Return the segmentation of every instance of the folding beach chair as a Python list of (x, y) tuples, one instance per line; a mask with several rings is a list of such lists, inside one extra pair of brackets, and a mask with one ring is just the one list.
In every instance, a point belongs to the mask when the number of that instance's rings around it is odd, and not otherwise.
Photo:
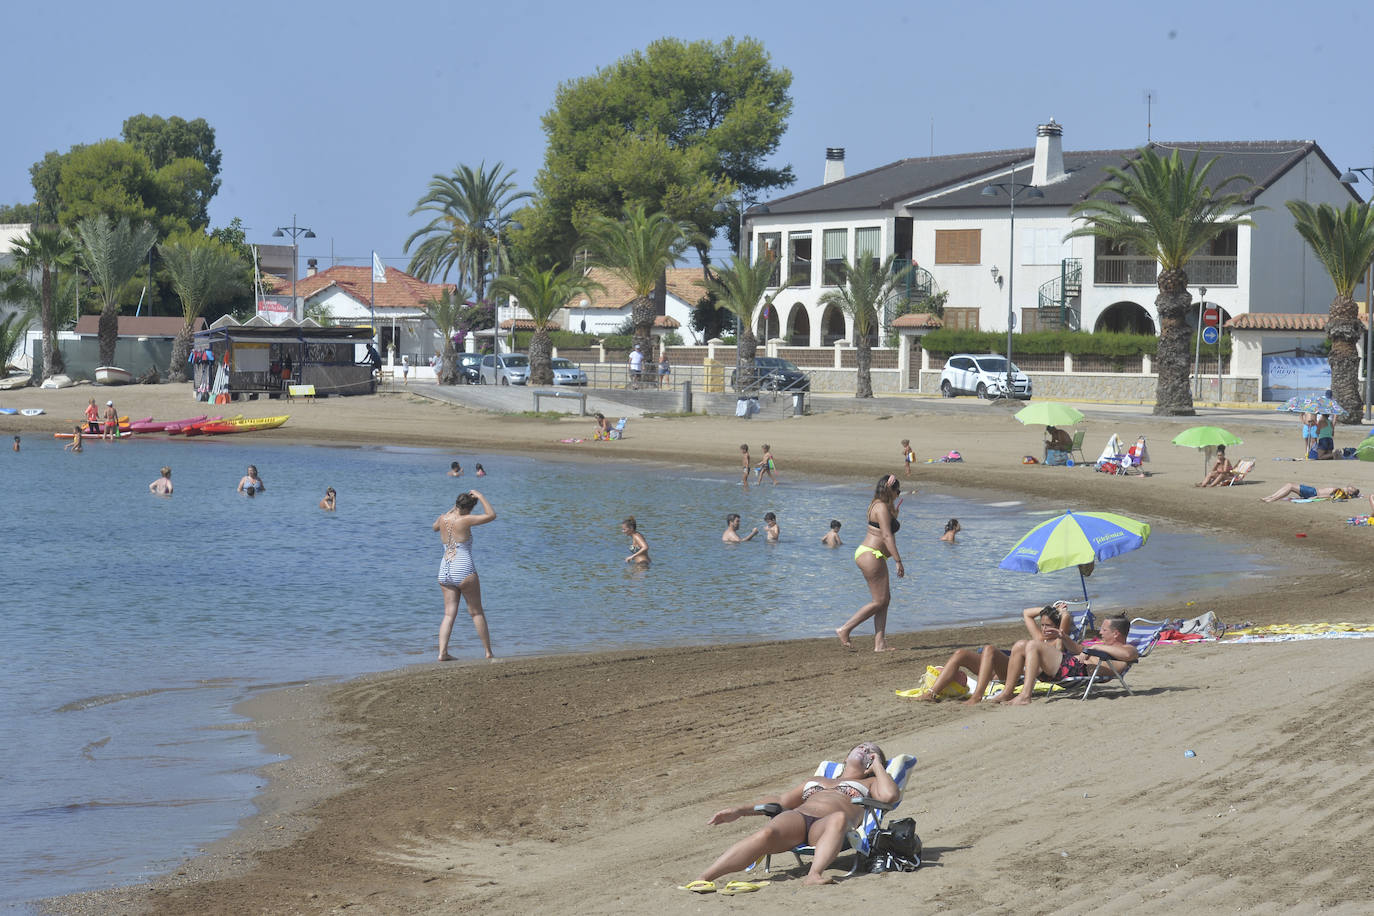
[[(891, 803), (885, 803), (869, 798), (854, 798), (853, 803), (864, 807), (866, 811), (858, 825), (847, 834), (842, 850), (854, 850), (854, 862), (846, 876), (853, 876), (867, 864), (875, 836), (882, 829), (885, 817), (900, 805), (901, 799)], [(886, 768), (899, 790), (903, 790), (908, 777), (916, 762), (916, 757), (912, 755), (900, 755), (890, 759)], [(826, 778), (838, 778), (844, 767), (843, 762), (823, 761), (818, 767), (814, 776)], [(799, 866), (803, 864), (802, 855), (814, 855), (814, 849), (808, 844), (801, 844), (791, 850)], [(758, 805), (754, 809), (774, 818), (784, 810), (777, 804)], [(771, 855), (764, 858), (764, 872), (768, 872), (771, 867)]]
[(1133, 693), (1123, 677), (1128, 672), (1153, 649), (1167, 625), (1167, 621), (1154, 621), (1136, 617), (1131, 621), (1127, 642), (1136, 647), (1138, 654), (1137, 661), (1129, 664), (1119, 673), (1108, 662), (1109, 656), (1091, 648), (1085, 649), (1085, 654), (1098, 659), (1092, 671), (1086, 676), (1061, 680), (1055, 683), (1064, 689), (1050, 692), (1049, 699), (1053, 699), (1060, 695), (1067, 695), (1082, 686), (1083, 690), (1079, 699), (1086, 700), (1095, 687), (1101, 688), (1112, 684), (1113, 680), (1129, 695)]
[(608, 431), (608, 438), (615, 440), (623, 439), (624, 435), (624, 431), (627, 423), (627, 418), (621, 417), (615, 426)]
[(1255, 466), (1255, 459), (1251, 458), (1245, 458), (1238, 462), (1233, 468), (1230, 475), (1227, 480), (1225, 485), (1229, 487), (1239, 483), (1243, 483), (1247, 475), (1252, 472)]
[(1071, 447), (1069, 451), (1070, 456), (1077, 455), (1077, 461), (1081, 464), (1087, 464), (1082, 448), (1086, 433), (1085, 429), (1079, 429), (1074, 432)]

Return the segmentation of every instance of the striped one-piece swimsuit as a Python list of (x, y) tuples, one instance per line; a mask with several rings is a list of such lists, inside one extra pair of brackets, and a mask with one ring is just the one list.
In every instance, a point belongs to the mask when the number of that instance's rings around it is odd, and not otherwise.
[(457, 586), (470, 575), (476, 572), (471, 552), (472, 542), (471, 537), (468, 541), (454, 542), (444, 541), (444, 551), (437, 579), (440, 584)]

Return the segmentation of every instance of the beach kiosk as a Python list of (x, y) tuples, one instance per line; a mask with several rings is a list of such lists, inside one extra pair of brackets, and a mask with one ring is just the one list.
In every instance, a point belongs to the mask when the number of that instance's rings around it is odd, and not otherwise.
[(211, 400), (213, 391), (227, 393), (229, 399), (266, 397), (273, 398), (308, 391), (311, 396), (370, 394), (377, 389), (371, 363), (364, 359), (365, 348), (373, 332), (367, 327), (323, 327), (310, 318), (299, 322), (290, 319), (276, 326), (257, 316), (241, 325), (227, 315), (193, 337), (193, 382), (197, 400)]

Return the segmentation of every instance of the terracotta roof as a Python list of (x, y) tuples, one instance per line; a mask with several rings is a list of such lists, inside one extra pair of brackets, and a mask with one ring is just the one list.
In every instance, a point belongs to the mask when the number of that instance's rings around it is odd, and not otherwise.
[[(629, 285), (602, 268), (592, 268), (587, 275), (589, 279), (602, 284), (604, 291), (594, 292), (586, 296), (577, 296), (565, 303), (565, 308), (577, 311), (582, 310), (581, 302), (583, 298), (588, 300), (587, 310), (619, 310), (629, 305), (635, 297)], [(685, 268), (672, 268), (667, 271), (667, 291), (686, 304), (694, 305), (705, 296), (706, 290), (698, 284), (702, 279), (702, 273), (699, 267)]]
[[(517, 319), (505, 319), (500, 324), (500, 328), (503, 330), (534, 331), (536, 326), (533, 319), (525, 318)], [(545, 327), (549, 330), (560, 330), (563, 328), (557, 322), (551, 321), (547, 321)]]
[[(148, 337), (175, 338), (185, 325), (184, 319), (178, 316), (119, 316), (118, 321), (118, 337)], [(78, 336), (98, 336), (99, 315), (84, 315), (79, 317), (74, 330)], [(207, 326), (204, 317), (198, 317), (192, 325), (193, 332), (202, 330)]]
[(1329, 318), (1328, 313), (1310, 314), (1276, 313), (1247, 313), (1239, 315), (1226, 322), (1226, 328), (1236, 330), (1305, 331), (1315, 331), (1324, 332)]
[[(399, 309), (421, 311), (428, 300), (439, 300), (445, 290), (455, 290), (454, 284), (429, 284), (388, 265), (386, 269), (386, 283), (375, 284), (375, 308), (380, 309)], [(306, 299), (311, 298), (334, 286), (362, 304), (369, 304), (373, 290), (371, 265), (336, 265), (309, 276), (301, 277), (297, 283), (297, 295)], [(283, 290), (289, 294), (290, 288), (289, 282)]]
[(894, 319), (891, 323), (892, 328), (943, 328), (943, 321), (937, 316), (930, 313), (909, 313)]
[(671, 316), (663, 315), (655, 317), (653, 324), (654, 327), (672, 330), (681, 327), (681, 323)]

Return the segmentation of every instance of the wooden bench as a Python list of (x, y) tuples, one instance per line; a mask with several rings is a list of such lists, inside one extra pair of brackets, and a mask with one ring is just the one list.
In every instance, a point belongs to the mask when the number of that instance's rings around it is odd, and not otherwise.
[(586, 417), (586, 400), (587, 396), (584, 392), (554, 389), (556, 390), (536, 390), (532, 392), (535, 412), (540, 412), (540, 399), (544, 397), (561, 398), (569, 398), (578, 400), (580, 415)]
[(313, 385), (291, 385), (287, 386), (287, 400), (290, 401), (298, 397), (304, 398), (313, 402), (316, 396), (315, 386)]

